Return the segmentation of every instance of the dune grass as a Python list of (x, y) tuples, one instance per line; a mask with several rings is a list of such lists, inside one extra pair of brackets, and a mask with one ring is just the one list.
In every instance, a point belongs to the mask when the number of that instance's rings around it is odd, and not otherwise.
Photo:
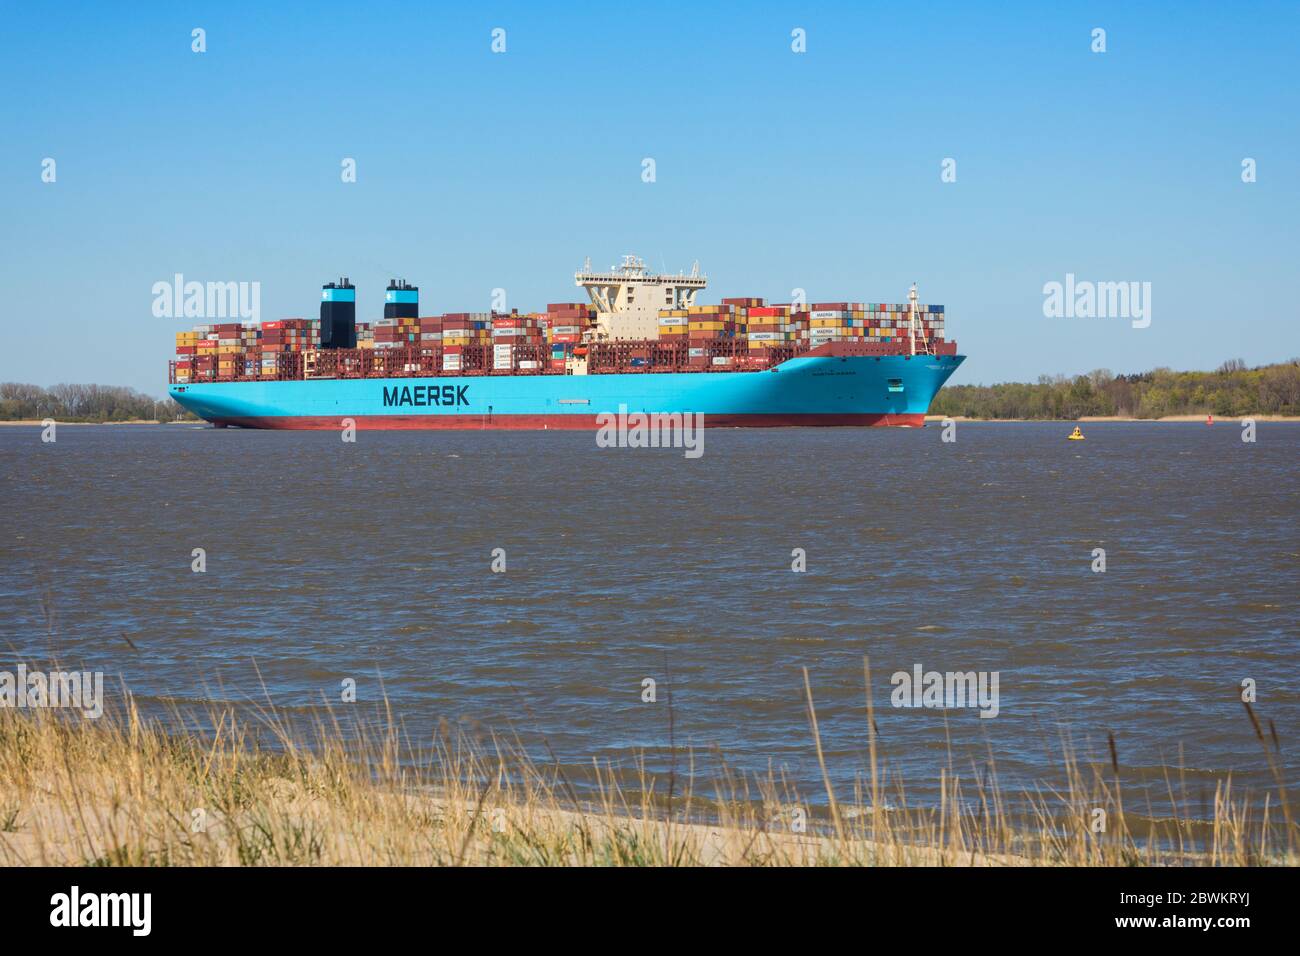
[[(1159, 822), (1126, 813), (1113, 741), (1110, 766), (1084, 766), (1066, 746), (1063, 789), (1023, 794), (1013, 815), (993, 773), (965, 779), (946, 766), (938, 768), (941, 796), (936, 807), (909, 807), (901, 778), (885, 773), (870, 698), (864, 710), (870, 750), (870, 775), (849, 794), (835, 794), (823, 759), (811, 684), (806, 683), (811, 748), (817, 753), (826, 787), (816, 811), (777, 773), (758, 779), (725, 771), (699, 793), (690, 754), (673, 752), (672, 771), (653, 775), (642, 764), (633, 784), (594, 764), (595, 797), (583, 801), (558, 767), (529, 761), (519, 741), (496, 738), (483, 747), (445, 729), (425, 745), (414, 745), (383, 707), (372, 722), (343, 727), (329, 710), (317, 714), (303, 731), (275, 710), (261, 708), (250, 718), (234, 707), (211, 709), (200, 733), (178, 713), (167, 719), (144, 719), (129, 699), (123, 709), (90, 721), (64, 712), (0, 709), (0, 865), (613, 865), (960, 865), (1294, 865), (1297, 835), (1281, 774), (1254, 712), (1248, 713), (1273, 768), (1277, 789), (1254, 801), (1233, 793), (1230, 781), (1218, 785), (1210, 817), (1180, 813)], [(1167, 776), (1170, 803), (1177, 806), (1176, 769)]]

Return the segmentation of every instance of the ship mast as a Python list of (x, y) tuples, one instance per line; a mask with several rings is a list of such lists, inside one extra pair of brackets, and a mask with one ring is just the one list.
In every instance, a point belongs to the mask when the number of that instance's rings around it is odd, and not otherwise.
[(917, 302), (918, 298), (917, 287), (915, 281), (911, 287), (908, 297), (909, 301), (909, 347), (911, 356), (917, 354), (916, 339), (918, 331), (921, 337), (923, 352), (930, 353), (932, 349), (924, 328), (919, 317)]

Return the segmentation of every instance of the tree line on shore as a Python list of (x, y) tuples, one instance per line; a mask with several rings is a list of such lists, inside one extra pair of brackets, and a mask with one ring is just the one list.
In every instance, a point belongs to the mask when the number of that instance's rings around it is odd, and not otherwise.
[(1036, 384), (1014, 383), (944, 386), (933, 401), (930, 414), (985, 419), (1075, 419), (1088, 416), (1155, 418), (1177, 415), (1212, 415), (1227, 417), (1258, 415), (1300, 416), (1300, 359), (1248, 369), (1243, 361), (1234, 358), (1212, 372), (1194, 371), (1180, 372), (1162, 368), (1139, 374), (1115, 375), (1105, 368), (1077, 376), (1041, 376)]
[(193, 420), (194, 416), (170, 398), (158, 399), (127, 387), (98, 385), (60, 384), (48, 388), (22, 383), (0, 383), (0, 421), (52, 419), (65, 422), (116, 422), (136, 420)]

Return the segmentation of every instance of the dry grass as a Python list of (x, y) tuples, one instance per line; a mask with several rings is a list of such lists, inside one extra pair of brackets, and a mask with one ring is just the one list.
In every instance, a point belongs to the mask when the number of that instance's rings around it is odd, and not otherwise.
[[(446, 732), (423, 748), (413, 747), (387, 713), (371, 727), (345, 732), (328, 712), (301, 734), (275, 711), (261, 711), (250, 724), (231, 710), (214, 711), (205, 732), (179, 733), (180, 715), (166, 721), (145, 721), (134, 708), (93, 721), (52, 711), (0, 710), (0, 864), (65, 865), (1256, 865), (1296, 863), (1296, 831), (1275, 759), (1276, 793), (1267, 793), (1262, 811), (1221, 783), (1208, 821), (1183, 814), (1159, 823), (1125, 814), (1114, 745), (1110, 767), (1082, 767), (1067, 746), (1063, 790), (1028, 795), (1029, 810), (1011, 816), (993, 772), (966, 781), (946, 767), (939, 771), (942, 795), (937, 808), (909, 809), (901, 780), (880, 773), (871, 699), (866, 701), (872, 775), (850, 795), (834, 793), (823, 761), (826, 813), (814, 815), (775, 774), (758, 780), (724, 772), (706, 796), (693, 792), (694, 774), (676, 771), (656, 777), (643, 769), (633, 786), (618, 784), (607, 768), (594, 767), (598, 797), (584, 805), (561, 772), (527, 761), (516, 741), (477, 747)], [(811, 741), (822, 762), (811, 684), (807, 686)], [(1105, 832), (1092, 832), (1097, 808), (1107, 815)], [(805, 833), (792, 826), (800, 811), (808, 814)], [(1251, 712), (1260, 744), (1270, 745)]]

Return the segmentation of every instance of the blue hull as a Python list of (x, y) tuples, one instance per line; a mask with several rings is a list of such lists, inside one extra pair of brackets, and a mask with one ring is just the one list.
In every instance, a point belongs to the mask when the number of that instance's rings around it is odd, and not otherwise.
[(620, 411), (656, 413), (703, 413), (705, 426), (858, 425), (921, 425), (934, 396), (965, 356), (811, 355), (794, 358), (765, 371), (689, 372), (572, 375), (459, 375), (331, 380), (218, 382), (171, 385), (169, 394), (188, 410), (215, 424), (267, 428), (339, 428), (344, 418), (352, 418), (360, 428), (595, 428), (597, 415)]

